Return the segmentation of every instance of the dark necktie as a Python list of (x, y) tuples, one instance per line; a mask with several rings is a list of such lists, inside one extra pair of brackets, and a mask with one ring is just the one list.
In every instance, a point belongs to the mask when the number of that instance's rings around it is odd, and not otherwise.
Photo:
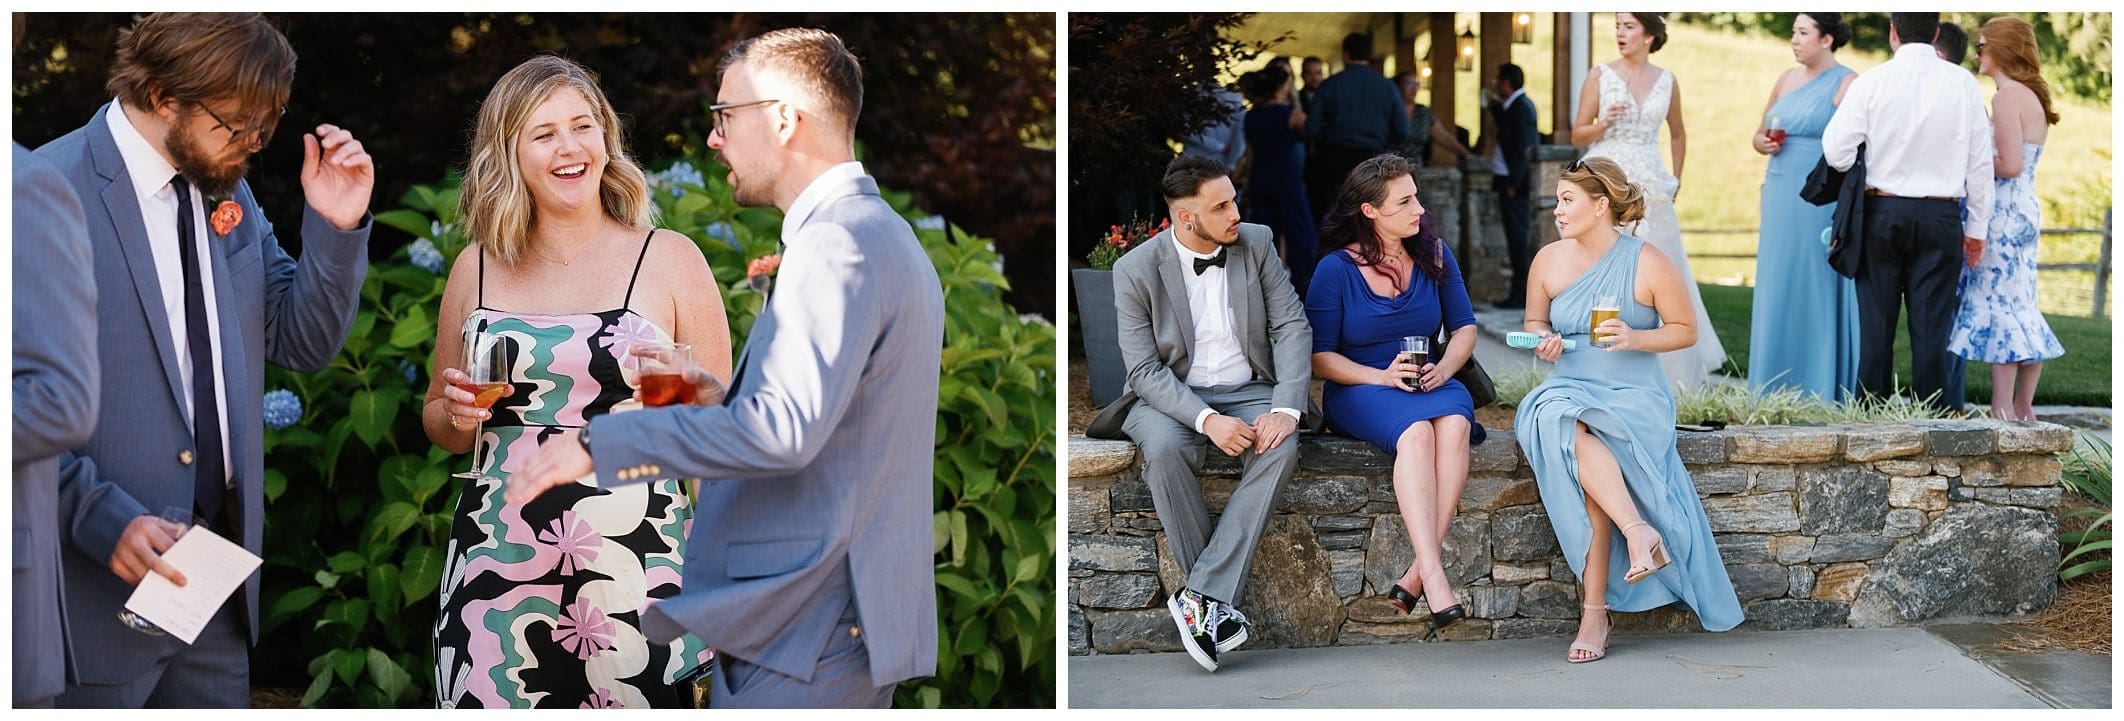
[(1194, 273), (1198, 276), (1202, 274), (1210, 267), (1225, 267), (1227, 258), (1227, 249), (1220, 249), (1215, 255), (1209, 258), (1196, 258), (1193, 262)]
[[(192, 417), (195, 445), (195, 516), (211, 527), (217, 527), (223, 507), (226, 479), (225, 465), (210, 330), (203, 289), (203, 270), (196, 249), (194, 218), (189, 183), (179, 174), (172, 181), (177, 197), (178, 233), (184, 289), (187, 343), (192, 370)], [(219, 529), (226, 533), (237, 532), (241, 529)]]

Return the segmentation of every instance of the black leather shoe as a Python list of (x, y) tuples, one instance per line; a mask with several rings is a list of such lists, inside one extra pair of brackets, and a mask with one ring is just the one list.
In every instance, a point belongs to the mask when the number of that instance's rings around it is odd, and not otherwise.
[(1390, 600), (1399, 608), (1401, 613), (1405, 615), (1412, 613), (1413, 609), (1420, 601), (1423, 596), (1423, 591), (1419, 589), (1414, 595), (1396, 583), (1389, 590), (1387, 594)]
[(1457, 605), (1438, 611), (1431, 613), (1430, 628), (1424, 639), (1429, 640), (1437, 635), (1441, 631), (1465, 619), (1467, 615), (1462, 605)]

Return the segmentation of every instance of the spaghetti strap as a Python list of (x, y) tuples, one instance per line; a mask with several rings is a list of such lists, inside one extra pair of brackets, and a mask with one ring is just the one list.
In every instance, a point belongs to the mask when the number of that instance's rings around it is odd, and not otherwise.
[(484, 257), (483, 246), (476, 244), (470, 247), (478, 254), (478, 270), (476, 286), (476, 296), (477, 308), (485, 309), (484, 300)]
[(622, 306), (622, 311), (631, 308), (631, 296), (644, 261), (650, 243), (656, 229), (652, 228), (644, 240), (643, 246), (638, 257), (636, 266), (631, 277)]

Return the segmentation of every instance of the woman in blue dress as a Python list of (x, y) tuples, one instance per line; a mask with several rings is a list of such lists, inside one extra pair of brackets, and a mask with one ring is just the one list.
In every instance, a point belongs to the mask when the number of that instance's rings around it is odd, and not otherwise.
[(1995, 178), (1994, 205), (1984, 245), (1973, 266), (1962, 273), (1958, 314), (1949, 340), (1949, 350), (1967, 359), (1991, 364), (1991, 415), (2004, 420), (2034, 421), (2032, 403), (2044, 360), (2063, 356), (2064, 350), (2039, 310), (2036, 286), (2040, 207), (2034, 185), (2035, 167), (2047, 138), (2047, 127), (2058, 122), (2045, 80), (2040, 76), (2033, 31), (2026, 21), (2006, 15), (1988, 20), (1979, 30), (1979, 71), (1993, 79), (1998, 90), (1993, 97), (1994, 172)]
[[(1822, 157), (1821, 134), (1856, 73), (1837, 62), (1833, 53), (1848, 42), (1850, 30), (1838, 13), (1800, 13), (1793, 22), (1791, 44), (1798, 66), (1785, 72), (1774, 88), (1762, 124), (1753, 137), (1753, 149), (1770, 157), (1761, 196), (1760, 233), (1748, 372), (1748, 388), (1756, 393), (1791, 388), (1832, 403), (1847, 399), (1856, 387), (1859, 342), (1855, 282), (1835, 272), (1827, 262), (1827, 232), (1836, 205), (1816, 206), (1798, 197), (1806, 178)], [(1785, 133), (1781, 143), (1771, 131), (1773, 127)]]
[[(1694, 611), (1705, 629), (1722, 632), (1739, 624), (1744, 616), (1715, 544), (1696, 489), (1676, 449), (1674, 402), (1658, 354), (1692, 346), (1698, 336), (1684, 276), (1661, 252), (1616, 229), (1643, 214), (1645, 198), (1613, 161), (1596, 157), (1566, 166), (1557, 187), (1556, 223), (1563, 239), (1542, 249), (1532, 263), (1524, 329), (1546, 336), (1536, 349), (1537, 358), (1557, 363), (1552, 374), (1522, 400), (1514, 426), (1565, 559), (1582, 580), (1584, 614), (1566, 660), (1579, 664), (1603, 658), (1610, 625), (1605, 610), (1643, 611), (1681, 601)], [(1616, 302), (1620, 315), (1601, 322), (1602, 345), (1593, 345), (1591, 311), (1604, 296)]]
[(1244, 118), (1244, 134), (1253, 158), (1248, 180), (1246, 210), (1251, 219), (1274, 230), (1296, 293), (1304, 297), (1318, 253), (1318, 241), (1303, 180), (1305, 161), (1304, 129), (1305, 113), (1293, 102), (1291, 77), (1286, 63), (1271, 63), (1267, 68), (1243, 75), (1239, 83), (1251, 106)]
[[(1334, 250), (1320, 260), (1307, 299), (1307, 313), (1314, 335), (1313, 371), (1325, 381), (1323, 403), (1326, 420), (1334, 430), (1369, 442), (1394, 456), (1393, 487), (1416, 559), (1387, 595), (1407, 614), (1424, 597), (1439, 600), (1429, 605), (1433, 634), (1465, 617), (1442, 562), (1440, 550), (1468, 476), (1470, 444), (1482, 442), (1485, 432), (1474, 422), (1472, 398), (1454, 375), (1473, 354), (1477, 328), (1457, 263), (1425, 216), (1413, 176), (1416, 166), (1406, 158), (1388, 152), (1359, 164), (1345, 180), (1325, 220), (1323, 237)], [(1431, 348), (1432, 362), (1420, 366), (1396, 361), (1404, 336), (1439, 336), (1442, 325), (1449, 338), (1443, 348)]]

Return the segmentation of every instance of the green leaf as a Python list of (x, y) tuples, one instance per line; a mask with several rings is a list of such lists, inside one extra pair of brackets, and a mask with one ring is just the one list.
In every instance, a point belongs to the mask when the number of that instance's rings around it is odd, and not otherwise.
[(349, 402), (348, 412), (354, 431), (368, 447), (373, 448), (381, 442), (392, 426), (399, 408), (397, 400), (404, 393), (397, 391), (362, 390), (355, 392)]
[(331, 652), (333, 670), (343, 683), (350, 686), (354, 685), (356, 679), (366, 665), (366, 656), (363, 652), (352, 649), (336, 649)]
[(1019, 583), (1028, 583), (1038, 578), (1047, 565), (1043, 556), (1039, 555), (1029, 555), (1019, 559), (1014, 577), (1015, 581)]
[(278, 618), (298, 613), (311, 607), (323, 597), (324, 589), (316, 586), (302, 586), (291, 590), (280, 596), (271, 603), (268, 618)]
[(427, 316), (427, 312), (420, 306), (413, 306), (406, 309), (405, 313), (393, 327), (389, 341), (394, 346), (400, 348), (412, 348), (433, 340), (436, 332), (434, 322)]
[(413, 690), (411, 676), (380, 650), (370, 647), (366, 654), (366, 666), (369, 681), (378, 688), (394, 703), (404, 698)]
[(320, 670), (314, 673), (312, 681), (299, 703), (302, 708), (315, 708), (325, 695), (330, 686), (332, 674), (329, 670)]
[(351, 552), (341, 552), (332, 556), (328, 561), (328, 567), (335, 573), (343, 576), (354, 573), (362, 569), (366, 564), (366, 560), (362, 555)]
[(988, 595), (977, 589), (972, 582), (960, 576), (950, 573), (940, 571), (935, 573), (935, 584), (966, 598), (979, 600), (984, 598)]
[(286, 475), (279, 470), (270, 468), (265, 471), (263, 482), (263, 488), (266, 500), (269, 504), (278, 500), (285, 492), (288, 482)]
[(400, 587), (404, 595), (404, 603), (408, 606), (438, 591), (443, 571), (443, 556), (436, 548), (417, 544), (405, 552)]
[(387, 504), (377, 512), (364, 536), (364, 542), (379, 543), (393, 539), (413, 526), (420, 516), (420, 509), (408, 502), (396, 501)]
[(411, 210), (394, 210), (374, 214), (373, 220), (384, 225), (401, 230), (414, 237), (427, 237), (431, 235), (431, 219), (425, 214)]

